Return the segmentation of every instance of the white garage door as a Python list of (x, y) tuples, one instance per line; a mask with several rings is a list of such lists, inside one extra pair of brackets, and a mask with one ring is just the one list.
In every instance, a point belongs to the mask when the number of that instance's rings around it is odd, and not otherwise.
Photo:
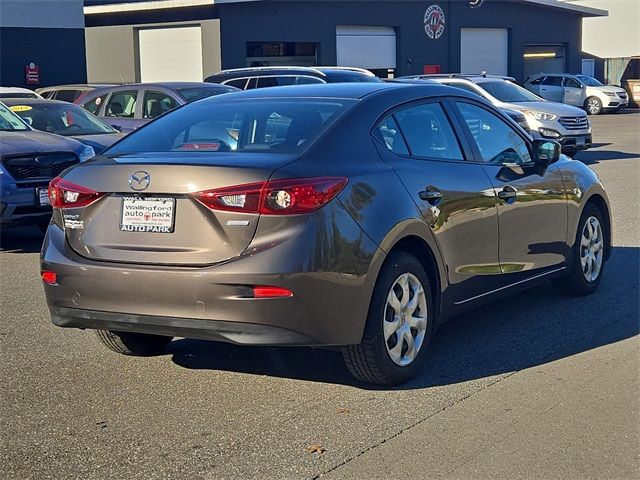
[(508, 75), (508, 34), (507, 29), (479, 29), (463, 28), (461, 31), (461, 73), (479, 73), (485, 70), (488, 74), (499, 75)]
[(143, 29), (139, 30), (140, 77), (142, 82), (183, 81), (203, 81), (201, 28), (197, 25), (187, 27)]
[(357, 67), (371, 69), (396, 69), (396, 37), (394, 27), (337, 25), (336, 32), (337, 65)]

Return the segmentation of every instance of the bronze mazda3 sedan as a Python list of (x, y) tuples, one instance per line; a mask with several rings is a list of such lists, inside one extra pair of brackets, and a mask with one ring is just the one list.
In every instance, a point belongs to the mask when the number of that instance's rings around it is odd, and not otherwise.
[(339, 84), (281, 87), (227, 94), (186, 105), (156, 120), (115, 144), (101, 156), (69, 169), (51, 182), (49, 194), (55, 212), (41, 254), (42, 280), (54, 325), (96, 330), (103, 344), (122, 355), (159, 355), (174, 336), (223, 341), (247, 345), (335, 346), (341, 349), (348, 368), (361, 381), (391, 385), (408, 380), (422, 365), (434, 328), (448, 318), (541, 281), (551, 280), (564, 294), (585, 295), (596, 291), (611, 249), (610, 207), (604, 190), (593, 170), (561, 154), (558, 143), (531, 139), (516, 123), (484, 101), (459, 89), (438, 85), (386, 84)]

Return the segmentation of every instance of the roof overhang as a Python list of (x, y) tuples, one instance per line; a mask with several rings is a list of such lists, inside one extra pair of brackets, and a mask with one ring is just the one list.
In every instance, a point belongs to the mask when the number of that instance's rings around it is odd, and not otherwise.
[(257, 0), (155, 0), (122, 2), (124, 1), (113, 0), (112, 2), (103, 4), (88, 5), (84, 6), (84, 14), (89, 15), (119, 13), (149, 11), (166, 9), (196, 7), (210, 6), (228, 3), (235, 3), (253, 1)]
[(575, 0), (522, 0), (523, 2), (543, 6), (560, 9), (579, 14), (583, 17), (597, 17), (608, 16), (608, 11), (591, 7), (571, 3)]

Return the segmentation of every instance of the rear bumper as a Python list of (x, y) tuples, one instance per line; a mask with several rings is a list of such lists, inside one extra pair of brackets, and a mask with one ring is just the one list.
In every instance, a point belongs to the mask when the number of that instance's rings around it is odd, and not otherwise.
[[(43, 285), (54, 325), (65, 327), (119, 330), (217, 340), (250, 345), (304, 345), (308, 346), (356, 344), (360, 342), (375, 280), (366, 274), (372, 261), (382, 261), (384, 254), (365, 235), (346, 212), (337, 207), (326, 216), (318, 212), (316, 223), (308, 216), (300, 216), (299, 223), (269, 236), (262, 234), (263, 242), (253, 241), (246, 254), (216, 265), (199, 267), (151, 266), (92, 261), (79, 255), (69, 247), (63, 230), (54, 224), (50, 226), (44, 241), (41, 262), (42, 269), (57, 272), (57, 285)], [(270, 298), (254, 298), (252, 287), (261, 285), (282, 287), (294, 292), (292, 297)], [(339, 224), (335, 231), (341, 233), (340, 241), (332, 237), (333, 230), (323, 225), (324, 235), (318, 235), (318, 222), (324, 222), (327, 217)], [(267, 223), (279, 220), (266, 219), (264, 228), (273, 232), (273, 226)]]
[(243, 345), (311, 345), (315, 343), (314, 339), (302, 333), (283, 328), (260, 324), (223, 321), (206, 319), (126, 314), (67, 308), (55, 308), (51, 309), (52, 322), (55, 326), (87, 329), (99, 329), (123, 332), (131, 332), (218, 341)]

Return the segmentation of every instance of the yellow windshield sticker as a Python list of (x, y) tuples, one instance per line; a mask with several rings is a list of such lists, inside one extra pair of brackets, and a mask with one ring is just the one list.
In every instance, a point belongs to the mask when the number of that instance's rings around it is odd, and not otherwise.
[(22, 112), (31, 110), (34, 107), (23, 105), (17, 105), (13, 106), (10, 106), (9, 109), (14, 112)]

